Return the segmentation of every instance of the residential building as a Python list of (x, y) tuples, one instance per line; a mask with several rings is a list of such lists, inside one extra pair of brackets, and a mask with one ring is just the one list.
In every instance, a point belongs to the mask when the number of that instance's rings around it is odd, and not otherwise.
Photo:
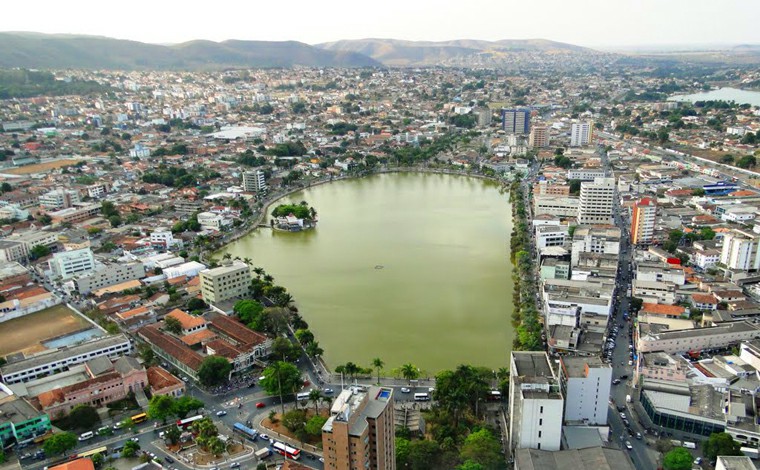
[(52, 211), (56, 211), (72, 207), (75, 204), (80, 202), (79, 194), (76, 190), (60, 189), (55, 189), (44, 194), (39, 197), (39, 205), (45, 209)]
[(657, 207), (655, 200), (648, 198), (642, 198), (634, 204), (632, 216), (631, 235), (631, 240), (634, 245), (644, 245), (651, 244), (654, 240), (655, 219)]
[(248, 192), (257, 192), (262, 191), (267, 189), (264, 172), (261, 170), (257, 170), (255, 171), (247, 171), (243, 173), (242, 179), (243, 189)]
[(721, 323), (717, 326), (713, 326), (695, 329), (654, 331), (643, 334), (637, 340), (637, 349), (640, 353), (658, 351), (669, 353), (684, 353), (690, 351), (700, 351), (706, 349), (713, 349), (722, 348), (733, 345), (737, 345), (743, 341), (749, 341), (760, 338), (760, 327), (748, 321), (734, 321)]
[(748, 456), (718, 456), (716, 461), (715, 470), (755, 470), (756, 466)]
[(543, 215), (548, 215), (564, 217), (574, 217), (578, 216), (579, 199), (575, 197), (547, 196), (536, 196), (534, 199), (534, 213), (536, 216)]
[(530, 109), (517, 108), (519, 109), (502, 109), (501, 113), (502, 119), (502, 129), (508, 134), (529, 134), (530, 130)]
[(232, 220), (220, 214), (209, 212), (201, 212), (197, 214), (197, 220), (203, 229), (210, 229), (220, 231), (232, 224)]
[(150, 239), (151, 245), (161, 247), (168, 250), (178, 249), (182, 249), (183, 245), (183, 240), (174, 237), (170, 229), (160, 228), (150, 233)]
[(130, 262), (128, 263), (114, 263), (99, 265), (93, 270), (85, 273), (74, 276), (74, 287), (77, 292), (84, 295), (102, 288), (134, 280), (145, 278), (145, 270), (144, 265), (140, 262)]
[(549, 146), (549, 132), (548, 127), (544, 126), (537, 126), (532, 127), (530, 132), (529, 143), (530, 148), (545, 148)]
[(95, 260), (92, 252), (89, 248), (81, 249), (55, 253), (48, 262), (51, 274), (51, 279), (67, 280), (77, 275), (92, 272), (95, 268)]
[(59, 232), (41, 230), (31, 230), (24, 232), (14, 233), (3, 240), (18, 242), (23, 244), (27, 253), (31, 251), (36, 246), (41, 245), (53, 249), (57, 246), (59, 239)]
[(639, 358), (638, 365), (634, 370), (638, 375), (652, 379), (656, 379), (680, 382), (685, 382), (690, 368), (687, 361), (683, 357), (661, 352), (640, 353)]
[(160, 366), (152, 366), (147, 369), (147, 378), (151, 391), (151, 395), (167, 395), (177, 398), (183, 396), (185, 393), (185, 383)]
[(676, 301), (676, 285), (672, 283), (659, 281), (651, 281), (634, 279), (632, 283), (632, 292), (634, 297), (641, 298), (645, 303), (662, 304), (665, 306), (674, 304)]
[(87, 187), (87, 192), (89, 197), (94, 199), (98, 199), (104, 197), (108, 193), (110, 189), (110, 185), (105, 182), (100, 182), (91, 185)]
[(53, 224), (59, 224), (68, 223), (75, 224), (98, 216), (101, 212), (101, 208), (100, 204), (93, 204), (79, 203), (71, 207), (48, 213)]
[(579, 122), (577, 123), (572, 123), (570, 137), (570, 146), (574, 147), (587, 145), (591, 142), (593, 134), (593, 122)]
[(620, 246), (621, 230), (616, 227), (605, 227), (577, 226), (573, 233), (571, 251), (571, 264), (573, 267), (578, 266), (581, 253), (618, 255), (620, 252)]
[(5, 262), (24, 261), (28, 256), (28, 252), (25, 245), (21, 242), (2, 239), (4, 240), (0, 240), (0, 261)]
[(552, 368), (548, 355), (544, 352), (522, 352), (512, 351), (511, 356), (509, 399), (511, 417), (509, 424), (510, 450), (527, 448), (554, 451), (560, 448), (563, 419), (564, 401), (559, 382)]
[(10, 362), (0, 368), (3, 383), (10, 384), (29, 381), (41, 376), (52, 374), (63, 371), (74, 365), (81, 364), (96, 357), (104, 356), (114, 358), (130, 352), (132, 348), (130, 340), (123, 334), (102, 337), (79, 344), (40, 354), (16, 361)]
[(545, 317), (546, 325), (561, 325), (573, 327), (579, 326), (582, 314), (589, 318), (593, 317), (593, 323), (589, 326), (602, 329), (606, 327), (608, 318), (611, 311), (615, 286), (615, 280), (590, 279), (583, 281), (556, 279), (545, 279), (541, 286), (541, 295)]
[(570, 275), (570, 265), (569, 261), (561, 260), (557, 258), (547, 257), (542, 261), (541, 265), (540, 276), (542, 280), (549, 279), (569, 279)]
[(150, 156), (150, 149), (139, 143), (137, 143), (133, 148), (129, 150), (129, 154), (131, 158), (146, 158)]
[(325, 469), (334, 470), (395, 470), (395, 424), (392, 388), (371, 386), (366, 392), (351, 388), (342, 391), (333, 403), (330, 410), (330, 416), (322, 429), (323, 456)]
[(566, 240), (568, 235), (568, 226), (564, 225), (543, 225), (535, 227), (535, 241), (536, 247), (540, 250), (547, 247), (556, 246), (564, 246)]
[(220, 267), (199, 271), (203, 298), (206, 303), (215, 304), (243, 297), (249, 292), (251, 280), (250, 268), (247, 264), (237, 260), (233, 261), (225, 260)]
[(567, 175), (567, 180), (593, 181), (597, 178), (603, 178), (607, 176), (604, 170), (596, 169), (581, 168), (579, 169), (574, 169), (568, 170)]
[(735, 270), (756, 270), (760, 268), (760, 256), (758, 256), (758, 245), (760, 245), (757, 234), (749, 230), (739, 229), (734, 229), (724, 235), (720, 261), (730, 269)]
[(564, 422), (569, 423), (579, 423), (602, 426), (607, 425), (607, 419), (612, 378), (612, 366), (603, 362), (598, 356), (585, 357), (561, 356), (559, 369), (563, 395), (565, 399)]
[(542, 180), (533, 186), (533, 192), (534, 196), (570, 196), (570, 186), (566, 184), (556, 184), (550, 183), (546, 180)]
[(578, 222), (583, 225), (596, 224), (611, 224), (616, 190), (615, 182), (615, 178), (595, 178), (593, 182), (583, 181), (581, 185), (578, 212)]
[(51, 431), (52, 426), (48, 415), (37, 410), (26, 400), (15, 395), (11, 389), (4, 384), (0, 383), (0, 445), (7, 448), (15, 443), (28, 443), (38, 436), (42, 436)]

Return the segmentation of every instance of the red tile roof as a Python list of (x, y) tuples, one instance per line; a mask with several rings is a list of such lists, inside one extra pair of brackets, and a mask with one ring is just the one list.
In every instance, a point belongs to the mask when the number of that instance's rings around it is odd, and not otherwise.
[(642, 311), (645, 313), (660, 315), (671, 316), (680, 316), (684, 314), (685, 308), (680, 306), (674, 305), (665, 305), (650, 303), (643, 303)]
[(240, 322), (225, 315), (218, 315), (209, 321), (209, 326), (213, 329), (219, 330), (223, 334), (239, 344), (248, 346), (261, 344), (267, 339), (265, 335), (251, 330)]
[(159, 331), (157, 323), (142, 328), (138, 330), (138, 334), (151, 344), (189, 367), (193, 370), (198, 370), (203, 360), (203, 356), (196, 352), (176, 338), (165, 334)]

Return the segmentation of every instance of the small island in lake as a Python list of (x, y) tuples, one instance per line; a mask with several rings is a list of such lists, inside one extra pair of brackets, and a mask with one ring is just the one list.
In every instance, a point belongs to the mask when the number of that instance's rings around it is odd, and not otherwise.
[(312, 229), (316, 227), (317, 221), (317, 213), (313, 207), (309, 207), (307, 201), (301, 201), (301, 204), (282, 204), (277, 206), (272, 212), (272, 218), (270, 222), (271, 227), (276, 230), (294, 232)]

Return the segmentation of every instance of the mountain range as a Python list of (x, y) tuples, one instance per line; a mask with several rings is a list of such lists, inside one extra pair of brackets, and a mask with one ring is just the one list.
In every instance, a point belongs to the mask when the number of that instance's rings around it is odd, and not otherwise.
[(345, 40), (314, 45), (293, 41), (255, 41), (229, 40), (221, 42), (198, 40), (171, 45), (161, 45), (97, 36), (71, 35), (57, 35), (23, 32), (0, 32), (0, 67), (114, 69), (213, 69), (243, 67), (290, 67), (296, 65), (319, 67), (433, 66), (463, 66), (486, 62), (494, 64), (521, 56), (549, 55), (553, 56), (598, 55), (602, 53), (582, 47), (540, 39), (491, 41), (475, 40), (457, 40), (437, 42), (382, 39)]

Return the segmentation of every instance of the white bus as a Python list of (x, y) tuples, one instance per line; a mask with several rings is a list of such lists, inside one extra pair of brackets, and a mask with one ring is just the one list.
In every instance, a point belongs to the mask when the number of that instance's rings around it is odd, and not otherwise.
[(301, 392), (303, 393), (299, 393), (296, 395), (296, 399), (299, 401), (305, 401), (309, 399), (310, 393), (311, 392)]
[(415, 393), (414, 396), (414, 400), (417, 401), (429, 401), (430, 399), (430, 395), (427, 393)]

